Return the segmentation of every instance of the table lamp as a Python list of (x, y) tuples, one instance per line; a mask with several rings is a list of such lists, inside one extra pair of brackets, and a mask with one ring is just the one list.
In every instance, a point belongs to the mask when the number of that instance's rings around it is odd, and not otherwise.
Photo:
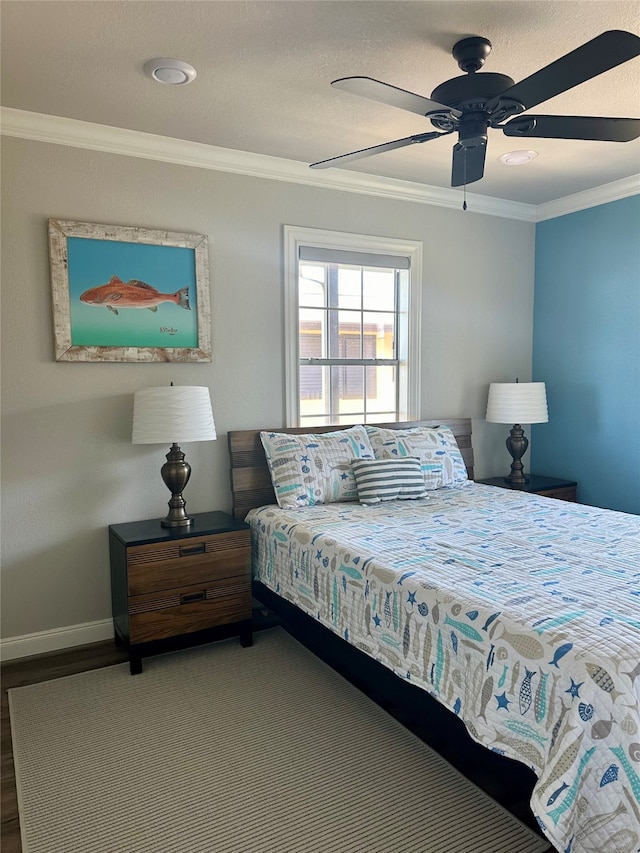
[(179, 444), (190, 442), (216, 440), (216, 434), (209, 391), (208, 387), (200, 386), (171, 386), (145, 388), (134, 393), (132, 444), (160, 443), (172, 445), (161, 469), (162, 477), (171, 494), (168, 515), (160, 522), (163, 527), (173, 528), (191, 525), (193, 521), (185, 512), (186, 503), (181, 495), (191, 475), (191, 467), (185, 460)]
[(528, 447), (528, 440), (525, 435), (520, 423), (531, 424), (548, 422), (548, 415), (545, 382), (519, 383), (517, 379), (515, 383), (490, 383), (486, 415), (487, 422), (506, 424), (513, 424), (505, 444), (512, 457), (511, 476), (505, 477), (505, 481), (513, 486), (523, 486), (530, 479), (524, 475), (521, 459)]

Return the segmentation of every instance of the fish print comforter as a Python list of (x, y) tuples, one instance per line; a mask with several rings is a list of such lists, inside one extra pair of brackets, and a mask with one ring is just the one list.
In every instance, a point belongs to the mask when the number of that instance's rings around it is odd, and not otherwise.
[(472, 738), (491, 749), (527, 764), (539, 777), (530, 804), (542, 830), (560, 853), (635, 853), (640, 847), (640, 517), (472, 483), (464, 487), (441, 489), (418, 501), (397, 501), (371, 507), (343, 503), (292, 510), (269, 506), (252, 511), (247, 518), (252, 530), (254, 577), (402, 677), (422, 687), (463, 720)]

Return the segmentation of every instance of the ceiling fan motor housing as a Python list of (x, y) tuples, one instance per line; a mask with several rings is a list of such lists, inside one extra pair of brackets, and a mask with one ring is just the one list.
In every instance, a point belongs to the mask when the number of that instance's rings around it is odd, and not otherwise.
[(513, 79), (506, 75), (492, 72), (485, 72), (478, 74), (471, 74), (463, 76), (459, 76), (444, 82), (434, 89), (430, 97), (434, 101), (456, 108), (464, 107), (468, 103), (487, 103), (515, 85)]

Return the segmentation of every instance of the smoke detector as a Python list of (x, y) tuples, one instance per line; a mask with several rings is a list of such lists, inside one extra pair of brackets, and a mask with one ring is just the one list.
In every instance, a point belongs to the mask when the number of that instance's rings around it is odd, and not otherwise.
[(145, 73), (157, 82), (169, 85), (184, 85), (190, 83), (196, 76), (196, 70), (189, 64), (181, 60), (169, 58), (156, 58), (150, 60), (145, 63), (144, 68)]
[(498, 158), (500, 162), (512, 166), (523, 165), (529, 162), (533, 159), (538, 156), (538, 152), (531, 150), (518, 150), (503, 154)]

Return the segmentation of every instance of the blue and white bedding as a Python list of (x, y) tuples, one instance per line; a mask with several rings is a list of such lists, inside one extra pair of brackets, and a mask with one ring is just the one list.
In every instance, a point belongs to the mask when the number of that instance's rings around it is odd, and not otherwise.
[(430, 492), (429, 498), (370, 506), (342, 503), (286, 510), (271, 505), (252, 511), (248, 517), (253, 532), (254, 576), (265, 585), (404, 678), (424, 688), (463, 720), (472, 738), (490, 748), (527, 764), (539, 777), (530, 803), (541, 828), (560, 853), (635, 853), (640, 847), (640, 517), (472, 483)]

